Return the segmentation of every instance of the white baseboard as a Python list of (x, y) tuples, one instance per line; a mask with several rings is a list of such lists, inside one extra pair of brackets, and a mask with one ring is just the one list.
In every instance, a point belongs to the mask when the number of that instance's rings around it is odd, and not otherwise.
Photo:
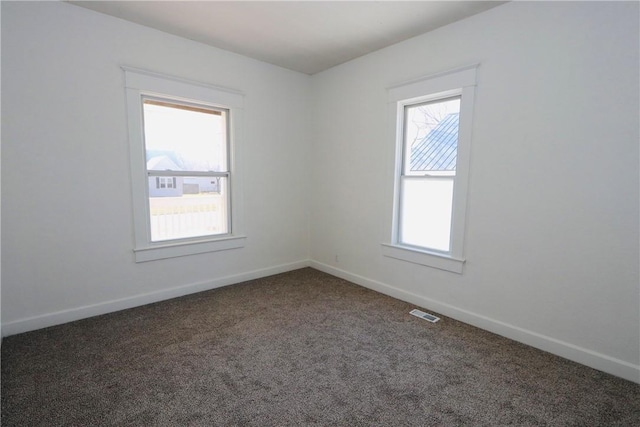
[(99, 303), (17, 320), (2, 324), (2, 336), (8, 336), (44, 328), (122, 310), (169, 299), (239, 283), (310, 266), (308, 259), (297, 262), (275, 266), (220, 278), (208, 281), (176, 287), (155, 292), (138, 295), (131, 297)]
[(412, 293), (402, 290), (398, 288), (315, 261), (310, 261), (309, 266), (316, 269), (341, 278), (370, 289), (442, 314), (449, 317), (556, 355), (593, 368), (640, 384), (640, 365), (636, 365), (553, 338), (499, 321)]

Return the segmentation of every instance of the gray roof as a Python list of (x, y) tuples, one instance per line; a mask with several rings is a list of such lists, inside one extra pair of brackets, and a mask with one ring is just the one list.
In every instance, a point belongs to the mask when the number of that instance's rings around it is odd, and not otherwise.
[(459, 113), (451, 113), (439, 122), (437, 126), (428, 133), (421, 141), (417, 141), (411, 148), (411, 171), (456, 171), (456, 166), (459, 120)]

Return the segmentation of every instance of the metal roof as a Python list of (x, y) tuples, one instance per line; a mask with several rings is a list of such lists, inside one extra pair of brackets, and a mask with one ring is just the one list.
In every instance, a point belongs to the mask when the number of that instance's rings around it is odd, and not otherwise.
[(459, 113), (451, 113), (439, 122), (437, 126), (433, 129), (420, 141), (414, 143), (411, 149), (410, 171), (456, 171), (456, 166), (459, 120)]

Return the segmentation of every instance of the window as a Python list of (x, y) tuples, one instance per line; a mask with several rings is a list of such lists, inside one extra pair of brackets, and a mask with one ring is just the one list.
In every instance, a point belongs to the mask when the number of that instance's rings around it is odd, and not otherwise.
[(157, 176), (155, 182), (156, 180), (156, 189), (173, 188), (177, 188), (176, 183), (176, 179), (174, 176), (173, 178), (163, 177)]
[(237, 172), (238, 150), (233, 149), (238, 144), (243, 100), (242, 93), (125, 67), (130, 142), (136, 262), (140, 262), (242, 247), (245, 239), (241, 232), (241, 183)]
[[(144, 140), (146, 159), (146, 172), (149, 179), (149, 200), (150, 241), (154, 242), (225, 234), (229, 231), (228, 214), (230, 205), (227, 191), (230, 175), (228, 168), (228, 153), (227, 110), (144, 96), (143, 101)], [(222, 180), (221, 191), (212, 191), (210, 186), (198, 185), (198, 181), (210, 181), (217, 178)], [(195, 186), (184, 188), (184, 179), (193, 181)], [(153, 180), (160, 186), (155, 189), (167, 191), (153, 191)], [(178, 176), (182, 185), (177, 185)]]
[(474, 94), (476, 65), (422, 79), (389, 89), (390, 108), (394, 125), (393, 133), (396, 143), (395, 186), (390, 244), (383, 244), (383, 255), (454, 272), (461, 273), (463, 264), (463, 245), (471, 133), (471, 120)]
[(441, 99), (424, 103), (405, 105), (404, 110), (403, 165), (400, 176), (400, 194), (398, 243), (447, 253), (450, 249), (452, 204), (457, 155), (460, 97)]

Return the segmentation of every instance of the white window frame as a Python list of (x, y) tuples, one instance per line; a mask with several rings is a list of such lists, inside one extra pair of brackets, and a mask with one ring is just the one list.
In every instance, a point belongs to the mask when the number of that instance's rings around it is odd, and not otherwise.
[[(394, 193), (393, 200), (392, 219), (388, 233), (391, 242), (382, 244), (382, 252), (384, 256), (456, 273), (462, 274), (465, 261), (464, 254), (464, 243), (467, 203), (473, 111), (476, 81), (477, 64), (411, 81), (388, 89), (388, 103), (390, 122), (390, 139), (395, 141)], [(450, 250), (443, 252), (401, 244), (399, 240), (401, 183), (403, 173), (405, 107), (426, 102), (448, 98), (453, 96), (461, 96), (457, 152), (456, 174), (454, 180)]]
[[(239, 172), (242, 122), (244, 94), (236, 90), (217, 87), (151, 72), (123, 66), (125, 81), (128, 121), (133, 214), (135, 241), (134, 246), (135, 262), (142, 262), (240, 248), (244, 246), (247, 237), (243, 234), (242, 180)], [(148, 194), (148, 177), (146, 169), (146, 157), (144, 141), (143, 110), (143, 97), (157, 97), (178, 102), (185, 102), (229, 110), (228, 121), (230, 144), (229, 148), (230, 198), (229, 212), (230, 224), (229, 233), (218, 236), (210, 236), (155, 242), (151, 242)]]

